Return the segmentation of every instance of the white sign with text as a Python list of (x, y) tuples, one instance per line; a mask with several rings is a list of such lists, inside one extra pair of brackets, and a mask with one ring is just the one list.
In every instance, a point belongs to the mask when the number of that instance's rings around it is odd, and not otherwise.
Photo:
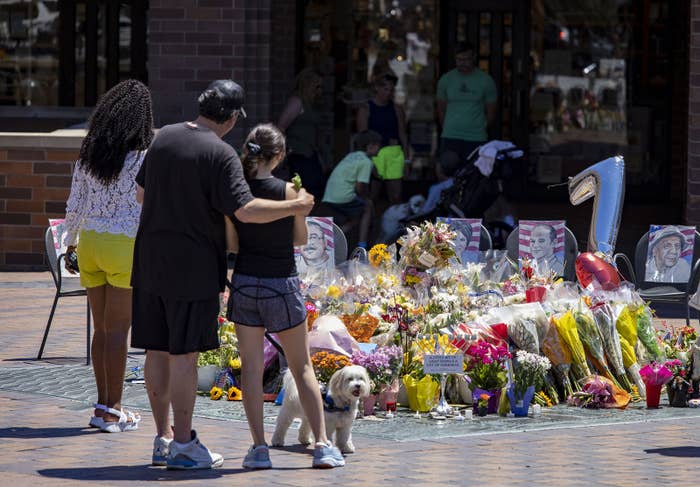
[(425, 354), (423, 371), (427, 374), (440, 374), (463, 373), (463, 355), (462, 353), (444, 355), (440, 354)]

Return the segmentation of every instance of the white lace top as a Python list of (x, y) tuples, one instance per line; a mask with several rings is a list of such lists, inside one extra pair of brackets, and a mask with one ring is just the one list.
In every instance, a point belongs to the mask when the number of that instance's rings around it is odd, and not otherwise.
[(66, 229), (65, 245), (76, 245), (78, 230), (91, 230), (101, 233), (121, 234), (131, 237), (136, 235), (142, 206), (136, 200), (136, 187), (135, 178), (141, 166), (146, 152), (142, 151), (132, 151), (127, 154), (122, 170), (116, 180), (108, 185), (104, 185), (94, 177), (83, 170), (80, 159), (76, 163), (73, 175), (70, 195), (67, 202), (65, 223)]

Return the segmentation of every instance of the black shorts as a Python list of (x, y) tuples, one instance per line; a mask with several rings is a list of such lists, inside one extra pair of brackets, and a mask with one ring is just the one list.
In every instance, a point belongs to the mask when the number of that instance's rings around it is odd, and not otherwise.
[(329, 207), (346, 217), (351, 218), (357, 217), (362, 215), (364, 211), (367, 204), (363, 199), (356, 195), (354, 199), (347, 203), (337, 203), (325, 202)]
[(189, 301), (155, 295), (141, 289), (133, 288), (131, 347), (168, 352), (172, 354), (183, 354), (195, 352), (202, 352), (219, 348), (218, 330), (219, 296), (211, 299)]
[(263, 278), (233, 273), (231, 291), (228, 304), (227, 318), (238, 325), (261, 327), (272, 333), (278, 333), (295, 327), (304, 323), (307, 316), (305, 304), (300, 292), (299, 278), (297, 276), (282, 278)]

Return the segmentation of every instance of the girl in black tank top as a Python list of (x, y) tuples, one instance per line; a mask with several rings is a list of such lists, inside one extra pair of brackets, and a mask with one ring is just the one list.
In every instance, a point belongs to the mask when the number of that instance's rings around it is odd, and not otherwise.
[[(325, 452), (330, 448), (327, 436), (319, 387), (311, 362), (308, 347), (306, 309), (300, 290), (294, 258), (294, 246), (305, 245), (307, 238), (307, 227), (303, 216), (285, 218), (266, 224), (243, 223), (233, 217), (238, 253), (233, 273), (227, 316), (235, 325), (242, 366), (241, 375), (244, 407), (254, 443), (243, 461), (243, 468), (271, 468), (263, 426), (263, 398), (262, 381), (264, 369), (263, 342), (265, 331), (276, 333), (283, 350), (289, 368), (296, 382), (316, 443), (316, 448)], [(244, 172), (252, 193), (257, 198), (273, 200), (295, 199), (297, 193), (292, 184), (273, 177), (272, 172), (286, 155), (284, 135), (271, 124), (257, 125), (247, 137), (241, 156)]]

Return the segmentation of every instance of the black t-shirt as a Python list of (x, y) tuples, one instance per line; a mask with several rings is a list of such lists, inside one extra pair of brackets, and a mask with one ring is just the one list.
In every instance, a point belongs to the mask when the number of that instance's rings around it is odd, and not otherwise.
[(153, 294), (187, 300), (211, 299), (223, 290), (226, 276), (225, 235), (224, 215), (232, 216), (236, 210), (251, 201), (253, 197), (244, 178), (241, 163), (233, 148), (208, 129), (181, 123), (162, 127), (154, 140), (136, 177), (136, 181), (145, 191), (141, 217), (135, 245), (132, 278), (132, 286), (143, 289)]
[[(293, 233), (294, 217), (292, 216), (263, 224), (242, 223), (234, 217), (233, 219), (238, 236), (239, 250), (235, 265), (235, 272), (252, 276), (265, 278), (288, 277), (297, 275), (293, 246)], [(280, 179), (272, 177), (264, 179), (249, 181), (251, 192), (255, 197), (273, 200), (286, 200), (286, 182)]]

